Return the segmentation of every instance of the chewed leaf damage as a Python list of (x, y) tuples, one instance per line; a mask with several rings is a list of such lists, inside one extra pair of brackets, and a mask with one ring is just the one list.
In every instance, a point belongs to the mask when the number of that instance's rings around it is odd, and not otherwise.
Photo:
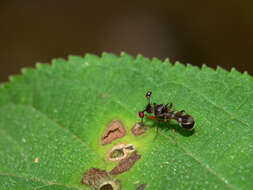
[(101, 170), (97, 168), (92, 168), (88, 170), (84, 175), (81, 182), (83, 184), (93, 187), (93, 189), (100, 190), (120, 190), (120, 181), (118, 180), (112, 180), (108, 174), (105, 170)]
[(126, 132), (126, 130), (123, 124), (120, 120), (116, 120), (112, 122), (111, 122), (107, 128), (105, 133), (104, 134), (101, 139), (102, 143), (102, 145), (110, 144), (113, 140), (120, 138), (124, 136), (125, 136)]
[(141, 158), (141, 155), (138, 154), (137, 151), (134, 151), (129, 157), (125, 159), (120, 161), (120, 163), (114, 168), (110, 171), (110, 175), (117, 175), (125, 172), (131, 169), (131, 168), (135, 163), (135, 162)]
[(144, 134), (146, 132), (147, 128), (144, 124), (143, 122), (139, 122), (135, 123), (133, 127), (132, 126), (131, 130), (134, 136), (138, 136)]
[(124, 143), (120, 143), (122, 144), (118, 144), (112, 147), (107, 154), (107, 159), (110, 161), (119, 161), (125, 159), (129, 154), (130, 153), (134, 151), (135, 151), (135, 146), (132, 144), (127, 144), (127, 145)]

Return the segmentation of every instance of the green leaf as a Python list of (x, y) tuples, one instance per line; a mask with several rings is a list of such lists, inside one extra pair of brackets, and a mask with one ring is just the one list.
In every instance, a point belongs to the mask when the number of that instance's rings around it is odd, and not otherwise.
[[(0, 189), (8, 190), (23, 189), (67, 189), (90, 189), (89, 186), (81, 184), (83, 174), (91, 168), (99, 168), (108, 172), (116, 166), (118, 162), (111, 162), (106, 159), (106, 153), (115, 145), (119, 143), (133, 144), (141, 157), (130, 170), (110, 178), (120, 180), (122, 189), (135, 189), (142, 184), (146, 184), (145, 189), (253, 189), (253, 122), (252, 118), (253, 110), (253, 78), (246, 73), (242, 74), (233, 69), (229, 72), (217, 67), (216, 71), (204, 66), (200, 69), (189, 65), (185, 66), (179, 63), (171, 64), (167, 59), (163, 62), (155, 58), (150, 60), (140, 55), (135, 59), (124, 53), (119, 57), (106, 53), (99, 57), (89, 54), (84, 57), (70, 56), (68, 60), (60, 59), (54, 59), (52, 65), (44, 64), (37, 64), (37, 69), (22, 69), (22, 76), (13, 76), (10, 82), (0, 86)], [(159, 123), (144, 119), (144, 123), (148, 125), (148, 129), (144, 135), (134, 136), (130, 130), (139, 119), (138, 112), (146, 107), (145, 93), (149, 90), (153, 92), (151, 102), (164, 103), (173, 102), (174, 110), (184, 110), (194, 117), (196, 124), (194, 133), (187, 132), (180, 128), (176, 122), (166, 123)], [(120, 120), (126, 128), (127, 135), (106, 145), (101, 145), (101, 138), (105, 132), (108, 125), (112, 120)], [(157, 126), (160, 131), (155, 140)]]

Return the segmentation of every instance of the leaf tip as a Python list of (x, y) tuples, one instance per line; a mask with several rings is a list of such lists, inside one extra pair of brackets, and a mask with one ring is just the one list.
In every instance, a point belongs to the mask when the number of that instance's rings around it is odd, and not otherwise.
[(179, 67), (185, 67), (185, 64), (184, 64), (179, 61), (175, 61), (174, 64), (174, 66)]
[(9, 81), (13, 83), (14, 82), (18, 81), (22, 79), (22, 75), (10, 75), (8, 78)]
[(159, 59), (155, 57), (152, 57), (151, 62), (151, 63), (162, 64), (163, 62)]
[(164, 62), (170, 62), (170, 60), (167, 56), (164, 60)]
[(139, 53), (138, 53), (136, 57), (136, 59), (144, 58), (143, 57), (143, 55)]
[(209, 67), (205, 64), (202, 64), (201, 69), (201, 71), (208, 72), (216, 72), (213, 68)]
[(234, 68), (236, 67), (232, 67), (230, 71), (231, 72), (238, 71)]
[(41, 68), (42, 63), (38, 62), (36, 63), (35, 64), (35, 68), (39, 68), (37, 69)]
[(165, 64), (172, 65), (170, 59), (169, 58), (165, 58), (163, 62)]
[(75, 64), (82, 63), (80, 64), (84, 63), (84, 58), (82, 56), (76, 55), (69, 55), (67, 61), (68, 59), (69, 64)]
[(127, 54), (123, 51), (121, 51), (120, 54), (120, 56), (125, 56)]
[(5, 87), (2, 88), (5, 88), (9, 86), (7, 85), (11, 85), (11, 84), (19, 81), (22, 80), (22, 75), (12, 75), (8, 76), (8, 82), (4, 84), (7, 84), (3, 86)]
[(129, 54), (123, 51), (120, 53), (121, 58), (122, 57), (127, 57), (133, 59), (134, 59), (133, 56), (132, 56)]
[(242, 74), (242, 76), (253, 81), (253, 77), (247, 72), (249, 71), (244, 71)]
[(176, 66), (177, 65), (181, 65), (181, 63), (179, 61), (175, 61), (174, 65)]
[(33, 71), (35, 69), (29, 68), (21, 68), (21, 72), (24, 76), (25, 75)]
[(67, 62), (68, 61), (62, 58), (54, 58), (55, 59), (52, 59), (51, 63), (54, 67), (55, 66), (59, 64), (62, 64)]
[(101, 57), (103, 57), (107, 55), (109, 53), (105, 51), (101, 53)]
[(229, 72), (227, 70), (218, 65), (216, 67), (216, 71), (227, 72)]
[[(35, 64), (35, 68), (39, 70), (42, 70), (47, 68), (47, 69), (51, 67), (51, 65), (47, 63), (44, 63), (38, 62), (36, 63)], [(29, 72), (32, 70), (35, 70), (33, 69), (27, 69), (28, 73)]]
[(248, 75), (248, 71), (244, 71), (243, 73), (244, 75)]
[(15, 80), (14, 79), (14, 77), (15, 76), (12, 75), (8, 76), (8, 80), (11, 81)]
[(198, 66), (193, 65), (189, 63), (186, 64), (186, 69), (187, 71), (192, 70), (198, 71), (199, 73), (200, 69)]
[(178, 61), (177, 61), (174, 63), (174, 67), (179, 69), (184, 70), (186, 69), (186, 66), (180, 62)]
[(201, 69), (205, 69), (207, 66), (205, 63), (201, 65)]
[(253, 77), (249, 74), (248, 75), (248, 71), (244, 71), (242, 75), (244, 77), (252, 81), (253, 81)]
[(199, 68), (199, 67), (191, 65), (193, 64), (187, 63), (186, 63), (186, 68), (190, 68), (194, 67), (195, 68)]
[(168, 57), (164, 59), (164, 62), (170, 62), (170, 59)]
[(236, 76), (237, 77), (241, 77), (242, 75), (242, 73), (237, 70), (235, 69), (237, 68), (232, 67), (230, 71), (230, 74)]
[(99, 63), (100, 61), (100, 57), (99, 56), (94, 54), (86, 53), (84, 56), (84, 58), (85, 62), (91, 64), (95, 63)]
[(149, 58), (145, 57), (141, 54), (137, 54), (136, 59), (137, 63), (138, 62), (144, 63), (142, 62), (146, 63), (150, 62)]
[(117, 58), (117, 56), (115, 54), (106, 52), (102, 52), (101, 57), (110, 57)]
[(133, 62), (135, 59), (130, 55), (124, 52), (121, 52), (121, 54), (119, 58), (120, 62), (124, 62), (125, 63), (129, 62)]

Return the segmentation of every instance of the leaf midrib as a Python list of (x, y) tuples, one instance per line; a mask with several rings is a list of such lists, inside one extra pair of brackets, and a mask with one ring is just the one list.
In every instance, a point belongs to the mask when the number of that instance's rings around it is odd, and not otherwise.
[[(207, 170), (210, 173), (216, 177), (217, 177), (217, 179), (221, 181), (229, 187), (234, 190), (236, 189), (234, 187), (229, 184), (227, 184), (225, 179), (217, 174), (214, 170), (208, 167), (203, 163), (194, 155), (189, 153), (186, 149), (181, 146), (180, 147), (178, 142), (177, 144), (173, 139), (162, 132), (159, 131), (159, 133), (167, 138), (169, 138), (171, 142), (174, 142), (185, 154), (190, 157), (199, 164), (202, 168)], [(50, 118), (45, 114), (31, 105), (29, 107), (33, 108), (36, 111), (43, 115), (47, 118), (52, 121), (63, 129), (75, 136), (75, 137), (79, 139), (79, 141), (86, 145), (89, 149), (89, 147), (85, 142), (80, 139), (82, 138), (77, 137), (74, 133), (58, 124), (57, 122)], [(127, 112), (135, 117), (135, 114), (132, 113), (127, 106), (123, 106), (125, 105), (119, 102), (121, 101), (114, 100), (116, 99), (111, 96), (110, 97), (111, 101), (115, 103), (120, 106), (127, 111)], [(102, 94), (98, 89), (98, 93), (99, 92), (101, 96)], [(96, 154), (97, 154), (94, 150), (92, 151)], [(99, 157), (102, 161), (103, 159)], [(19, 105), (18, 103), (17, 105)]]
[[(215, 177), (226, 185), (230, 188), (234, 190), (236, 190), (236, 188), (230, 184), (226, 183), (227, 180), (226, 180), (215, 172), (216, 171), (212, 169), (206, 165), (198, 158), (194, 155), (192, 154), (186, 149), (178, 143), (173, 140), (173, 139), (162, 132), (160, 131), (158, 131), (161, 135), (167, 138), (181, 149), (185, 154), (191, 158), (196, 162), (204, 169), (205, 169), (211, 174), (215, 176)], [(74, 133), (58, 124), (57, 122), (53, 120), (43, 113), (35, 108), (31, 105), (28, 107), (30, 107), (36, 111), (41, 114), (48, 119), (53, 122), (64, 130), (65, 130), (68, 132), (80, 142), (88, 148), (97, 155), (98, 155), (95, 151), (90, 148), (85, 142), (80, 139), (82, 138), (77, 137)], [(74, 188), (76, 189), (80, 189), (78, 188), (73, 186), (47, 181), (43, 179), (37, 178), (33, 178), (37, 180), (35, 180), (43, 183), (47, 185), (56, 185)], [(0, 173), (0, 175), (10, 176), (24, 178), (30, 180), (34, 179), (29, 176), (20, 176), (13, 174), (6, 174)], [(111, 98), (112, 101), (122, 107), (129, 113), (134, 116), (136, 116), (125, 106), (124, 106), (113, 98), (114, 99)], [(22, 104), (15, 104), (13, 105), (18, 105), (20, 106)], [(100, 156), (97, 157), (103, 160)]]
[[(94, 150), (79, 137), (77, 136), (72, 132), (68, 129), (64, 127), (58, 123), (54, 120), (52, 119), (47, 115), (36, 108), (32, 105), (26, 105), (15, 103), (11, 102), (13, 103), (8, 103), (8, 105), (19, 106), (29, 108), (33, 111), (38, 113), (47, 119), (52, 122), (57, 126), (68, 133), (69, 134), (75, 139), (92, 152), (105, 164), (105, 161), (100, 157), (98, 153)], [(38, 181), (43, 183), (47, 185), (58, 185), (62, 186), (69, 187), (81, 190), (81, 189), (74, 186), (63, 184), (53, 182), (45, 180), (40, 178), (36, 178), (28, 176), (21, 176), (13, 174), (10, 174), (0, 173), (0, 175), (17, 177), (24, 178), (29, 180), (32, 179), (37, 179), (34, 181)], [(19, 145), (17, 146), (22, 147), (19, 143), (13, 140), (13, 143)], [(23, 153), (25, 157), (25, 153), (23, 151)], [(8, 133), (4, 132), (8, 135), (9, 137)], [(2, 105), (1, 107), (3, 107)]]
[[(99, 157), (101, 161), (105, 163), (105, 161), (101, 158), (100, 157), (98, 153), (94, 150), (84, 141), (70, 130), (68, 128), (64, 127), (58, 123), (58, 122), (51, 118), (43, 112), (42, 112), (32, 105), (25, 105), (27, 106), (21, 105), (25, 107), (26, 107), (26, 106), (31, 108), (33, 111), (37, 112), (59, 127), (68, 133), (75, 139), (80, 142), (80, 143), (91, 151), (98, 156), (98, 159)], [(22, 104), (16, 104), (14, 105), (19, 105), (19, 106)]]

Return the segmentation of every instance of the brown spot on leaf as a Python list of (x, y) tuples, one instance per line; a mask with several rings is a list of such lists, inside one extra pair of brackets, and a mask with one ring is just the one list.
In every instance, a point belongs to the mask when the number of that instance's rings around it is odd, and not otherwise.
[(37, 156), (34, 161), (34, 163), (38, 163), (39, 162), (39, 158)]
[(92, 189), (99, 190), (120, 190), (120, 181), (118, 180), (112, 180), (108, 174), (105, 170), (101, 170), (97, 168), (91, 168), (90, 170), (85, 173), (82, 179), (81, 183), (87, 185), (92, 186)]
[(102, 137), (101, 140), (103, 145), (109, 144), (110, 143), (114, 140), (118, 138), (120, 138), (124, 136), (125, 136), (126, 132), (124, 125), (122, 124), (120, 120), (116, 120), (109, 124), (109, 125), (105, 133)]
[(135, 123), (135, 124), (132, 128), (131, 130), (134, 135), (137, 136), (142, 135), (140, 134), (146, 133), (144, 132), (148, 129), (147, 128), (143, 123), (139, 122)]
[(137, 154), (137, 151), (134, 151), (129, 157), (124, 159), (125, 160), (120, 161), (120, 163), (114, 168), (110, 171), (110, 174), (113, 175), (117, 175), (125, 172), (131, 169), (131, 168), (135, 163), (135, 162), (141, 158), (141, 155)]
[(103, 98), (106, 98), (110, 95), (107, 94), (103, 94)]
[(109, 179), (109, 177), (106, 171), (105, 170), (101, 170), (97, 168), (92, 168), (87, 172), (85, 173), (82, 179), (82, 183), (87, 185), (96, 186), (96, 185), (101, 183), (101, 180), (108, 179)]

